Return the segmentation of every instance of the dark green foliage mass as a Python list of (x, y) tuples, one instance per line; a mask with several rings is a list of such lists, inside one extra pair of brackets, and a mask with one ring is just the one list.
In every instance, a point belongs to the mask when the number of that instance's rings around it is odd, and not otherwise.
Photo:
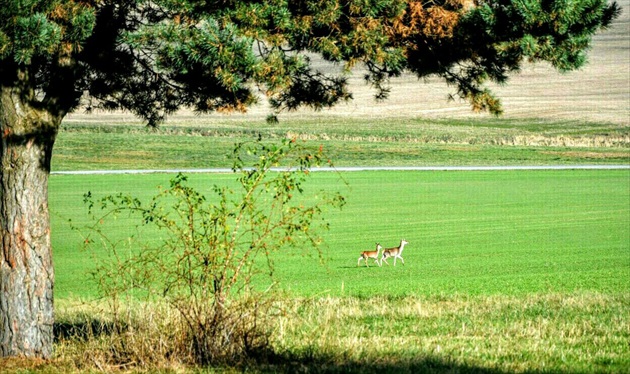
[(409, 69), (420, 77), (438, 75), (454, 85), (459, 95), (470, 100), (474, 108), (500, 112), (500, 103), (482, 86), (485, 81), (506, 82), (509, 72), (516, 72), (524, 60), (548, 61), (560, 70), (571, 70), (583, 65), (592, 34), (610, 23), (619, 12), (618, 5), (601, 0), (495, 0), (483, 1), (453, 0), (422, 3), (408, 0), (222, 1), (181, 1), (167, 0), (19, 1), (4, 1), (0, 13), (0, 69), (3, 85), (23, 84), (38, 92), (32, 99), (63, 115), (76, 108), (82, 95), (93, 99), (88, 106), (130, 110), (155, 125), (180, 107), (190, 107), (201, 112), (220, 110), (243, 110), (256, 101), (259, 92), (266, 94), (277, 109), (292, 109), (302, 106), (325, 107), (351, 97), (344, 76), (328, 75), (313, 69), (307, 51), (349, 68), (360, 62), (368, 68), (366, 79), (377, 88), (377, 96), (386, 97), (387, 79)]

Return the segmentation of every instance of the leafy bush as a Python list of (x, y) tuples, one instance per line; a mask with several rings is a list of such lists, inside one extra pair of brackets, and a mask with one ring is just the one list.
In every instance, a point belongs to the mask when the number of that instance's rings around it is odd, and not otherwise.
[[(131, 196), (119, 194), (96, 199), (88, 192), (84, 197), (93, 221), (84, 239), (86, 246), (105, 250), (107, 256), (101, 256), (93, 275), (103, 296), (110, 300), (118, 320), (123, 320), (118, 311), (121, 298), (145, 299), (152, 303), (163, 302), (178, 313), (184, 338), (178, 336), (181, 357), (192, 357), (196, 363), (235, 361), (269, 348), (269, 318), (273, 318), (274, 291), (261, 285), (274, 283), (256, 281), (265, 278), (273, 280), (273, 257), (275, 253), (291, 250), (311, 249), (321, 256), (319, 231), (328, 227), (322, 216), (326, 207), (343, 207), (344, 199), (339, 193), (322, 191), (307, 196), (304, 188), (311, 169), (324, 161), (323, 149), (311, 150), (304, 143), (286, 139), (279, 144), (259, 140), (238, 144), (233, 151), (234, 170), (239, 176), (235, 188), (214, 185), (210, 199), (190, 185), (187, 176), (180, 174), (171, 180), (169, 188), (163, 188), (147, 203)], [(130, 234), (118, 239), (106, 225), (123, 215), (138, 220)], [(134, 325), (127, 320), (123, 326)]]

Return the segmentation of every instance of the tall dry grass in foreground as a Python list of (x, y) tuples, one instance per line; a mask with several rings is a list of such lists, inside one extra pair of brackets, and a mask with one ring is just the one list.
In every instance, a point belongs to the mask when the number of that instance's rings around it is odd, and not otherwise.
[(84, 371), (152, 371), (245, 370), (253, 372), (404, 372), (611, 372), (624, 372), (630, 368), (630, 318), (627, 313), (630, 306), (630, 293), (611, 294), (578, 292), (570, 294), (538, 294), (522, 296), (477, 296), (457, 295), (422, 297), (386, 298), (327, 297), (302, 299), (278, 298), (265, 325), (258, 326), (269, 339), (249, 356), (232, 357), (222, 365), (211, 368), (199, 366), (190, 350), (190, 338), (183, 329), (180, 317), (165, 305), (126, 304), (118, 312), (121, 320), (113, 321), (109, 312), (102, 306), (63, 301), (57, 307), (57, 358), (51, 363), (44, 365), (50, 372), (71, 370)]
[(215, 331), (202, 331), (202, 326), (191, 327), (190, 322), (179, 310), (165, 302), (147, 303), (128, 301), (120, 305), (86, 304), (72, 301), (58, 306), (56, 329), (56, 345), (58, 360), (78, 371), (91, 371), (96, 370), (108, 372), (118, 370), (145, 371), (168, 370), (189, 370), (206, 364), (206, 355), (200, 355), (199, 341), (212, 338), (212, 345), (204, 348), (222, 351), (213, 353), (213, 365), (239, 366), (248, 365), (271, 348), (271, 313), (262, 313), (259, 308), (268, 306), (262, 303), (260, 298), (243, 297), (225, 306), (223, 323), (215, 325)]

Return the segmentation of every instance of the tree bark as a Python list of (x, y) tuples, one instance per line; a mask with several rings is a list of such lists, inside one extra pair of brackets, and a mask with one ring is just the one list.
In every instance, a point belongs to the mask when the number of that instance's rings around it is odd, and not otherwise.
[(53, 146), (61, 119), (30, 104), (28, 92), (14, 87), (0, 86), (0, 247), (1, 254), (0, 263), (0, 357), (19, 356), (49, 358), (53, 352), (53, 284), (54, 280), (48, 202), (48, 179)]

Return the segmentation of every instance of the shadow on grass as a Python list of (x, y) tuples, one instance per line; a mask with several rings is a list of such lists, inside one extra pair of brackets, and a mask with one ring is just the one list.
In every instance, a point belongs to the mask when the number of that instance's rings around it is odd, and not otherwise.
[(263, 373), (328, 373), (332, 374), (339, 373), (379, 373), (455, 373), (503, 374), (508, 372), (499, 370), (465, 365), (448, 361), (435, 357), (428, 356), (394, 359), (390, 358), (379, 362), (369, 362), (343, 359), (332, 355), (308, 353), (302, 356), (284, 355), (278, 355), (268, 358), (267, 362), (247, 365), (243, 371)]
[(106, 322), (94, 318), (87, 321), (70, 322), (66, 321), (55, 322), (53, 326), (54, 340), (55, 343), (64, 340), (69, 340), (86, 341), (92, 338), (111, 335), (117, 332), (119, 333), (127, 328), (121, 323)]
[(339, 266), (336, 268), (341, 269), (354, 269), (359, 270), (376, 268), (380, 268), (383, 266), (379, 266), (375, 264), (376, 265), (371, 265), (367, 267), (364, 265), (356, 266), (349, 265), (351, 266)]
[[(382, 358), (377, 362), (372, 362), (369, 357), (364, 360), (344, 359), (343, 354), (317, 352), (317, 348), (312, 348), (300, 353), (290, 352), (277, 353), (270, 349), (259, 351), (250, 352), (249, 356), (236, 358), (233, 364), (223, 362), (216, 366), (212, 364), (200, 367), (193, 365), (189, 368), (190, 372), (213, 372), (217, 370), (236, 371), (256, 373), (361, 373), (379, 373), (463, 373), (502, 374), (507, 372), (500, 370), (464, 365), (432, 356), (409, 357), (391, 358), (393, 357)], [(55, 342), (73, 340), (79, 342), (119, 333), (128, 327), (95, 319), (89, 319), (88, 321), (74, 322), (55, 322), (54, 331)], [(141, 369), (151, 371), (150, 367), (145, 367)]]

